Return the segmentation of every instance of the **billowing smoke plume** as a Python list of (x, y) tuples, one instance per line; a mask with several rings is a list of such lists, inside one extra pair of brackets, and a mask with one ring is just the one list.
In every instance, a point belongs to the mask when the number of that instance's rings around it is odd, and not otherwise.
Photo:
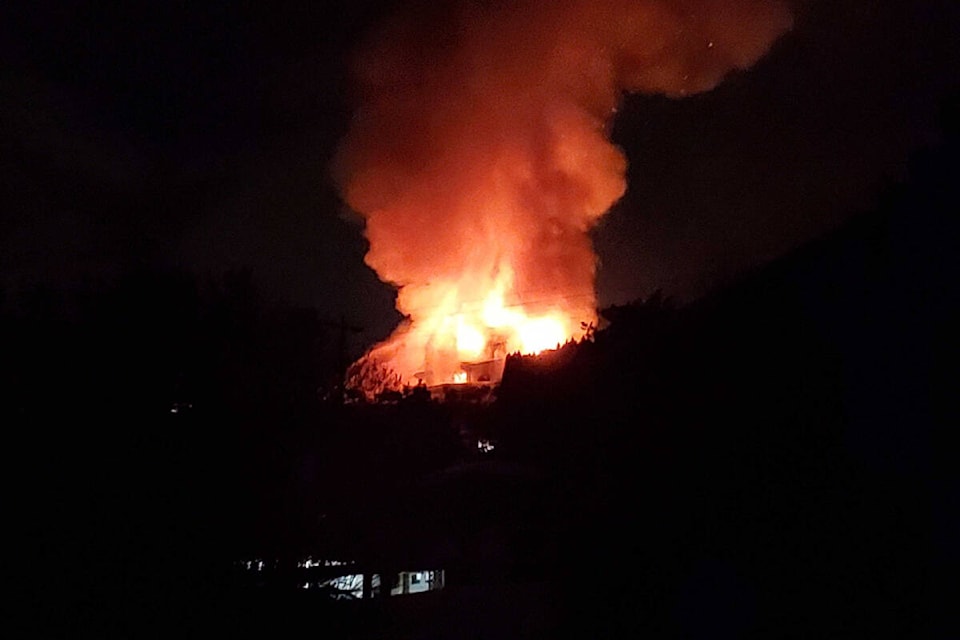
[(607, 138), (608, 125), (623, 92), (647, 92), (679, 97), (712, 89), (730, 71), (750, 67), (792, 23), (788, 4), (777, 0), (466, 0), (395, 18), (375, 33), (358, 56), (355, 68), (358, 107), (334, 166), (346, 202), (364, 217), (370, 248), (365, 260), (383, 280), (398, 286), (397, 308), (410, 319), (371, 354), (409, 381), (416, 375), (430, 384), (460, 379), (462, 360), (500, 357), (503, 351), (536, 350), (576, 336), (582, 323), (595, 320), (594, 280), (596, 260), (587, 232), (625, 191), (626, 158)]

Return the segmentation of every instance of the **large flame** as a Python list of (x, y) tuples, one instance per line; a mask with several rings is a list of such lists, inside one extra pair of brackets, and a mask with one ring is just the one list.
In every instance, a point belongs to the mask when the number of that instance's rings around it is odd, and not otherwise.
[(429, 384), (494, 381), (499, 377), (500, 366), (464, 368), (466, 364), (492, 361), (501, 362), (507, 354), (517, 352), (528, 354), (554, 348), (582, 332), (580, 322), (593, 318), (592, 295), (582, 296), (585, 300), (568, 299), (555, 292), (539, 292), (522, 296), (517, 290), (512, 270), (506, 265), (493, 270), (497, 273), (486, 279), (482, 271), (473, 278), (439, 281), (422, 287), (408, 286), (401, 290), (402, 308), (410, 312), (410, 320), (387, 341), (374, 349), (370, 357), (387, 363), (407, 381), (419, 379)]
[(581, 335), (583, 325), (596, 321), (594, 281), (596, 262), (588, 231), (625, 191), (626, 158), (606, 137), (608, 125), (623, 91), (643, 91), (679, 97), (713, 88), (730, 70), (751, 66), (792, 22), (787, 5), (781, 0), (523, 0), (515, 2), (450, 1), (394, 20), (373, 35), (358, 57), (355, 69), (359, 106), (336, 159), (336, 175), (348, 204), (364, 217), (370, 248), (365, 260), (383, 279), (398, 288), (397, 308), (408, 318), (393, 335), (366, 355), (395, 371), (404, 382), (447, 383), (500, 376), (496, 369), (469, 365), (498, 359), (511, 352), (535, 353)]

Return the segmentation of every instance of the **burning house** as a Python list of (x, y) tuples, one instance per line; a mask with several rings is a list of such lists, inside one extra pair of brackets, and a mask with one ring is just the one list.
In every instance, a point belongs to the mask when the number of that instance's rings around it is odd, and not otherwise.
[(364, 358), (386, 367), (402, 386), (498, 382), (507, 353), (536, 354), (582, 336), (582, 326), (597, 322), (594, 283), (597, 262), (589, 232), (626, 190), (626, 157), (606, 136), (623, 92), (643, 92), (679, 98), (714, 88), (728, 72), (750, 67), (793, 22), (785, 0), (707, 0), (640, 2), (623, 0), (525, 1), (505, 4), (476, 2), (428, 3), (422, 11), (396, 16), (370, 38), (353, 65), (359, 109), (335, 159), (334, 172), (346, 203), (363, 218), (369, 247), (365, 260), (383, 281), (397, 287), (396, 307), (407, 318), (388, 339), (372, 348)]

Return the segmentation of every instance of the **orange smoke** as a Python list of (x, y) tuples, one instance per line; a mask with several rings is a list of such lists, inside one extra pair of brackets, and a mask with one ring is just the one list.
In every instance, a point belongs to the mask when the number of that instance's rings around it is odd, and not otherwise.
[(596, 320), (594, 284), (596, 261), (588, 231), (625, 191), (626, 158), (606, 137), (607, 127), (623, 91), (637, 91), (682, 96), (711, 89), (730, 71), (750, 67), (791, 24), (790, 8), (781, 0), (543, 0), (458, 2), (393, 19), (369, 40), (355, 63), (358, 107), (335, 162), (335, 173), (347, 203), (364, 218), (370, 247), (365, 262), (398, 290), (397, 307), (408, 320), (366, 357), (390, 367), (405, 382), (441, 383), (467, 381), (475, 372), (463, 363), (502, 359), (507, 352), (537, 352), (581, 335), (581, 324)]

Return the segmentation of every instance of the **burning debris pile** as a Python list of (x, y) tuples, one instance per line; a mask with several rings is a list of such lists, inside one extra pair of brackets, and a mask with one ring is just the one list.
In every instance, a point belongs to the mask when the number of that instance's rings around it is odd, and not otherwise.
[(334, 173), (347, 203), (362, 216), (370, 246), (365, 262), (398, 290), (396, 306), (407, 318), (388, 340), (374, 347), (354, 371), (387, 371), (397, 384), (430, 385), (499, 380), (507, 353), (537, 353), (578, 338), (597, 320), (594, 279), (597, 262), (588, 232), (625, 190), (625, 155), (607, 139), (609, 124), (623, 92), (645, 92), (680, 97), (711, 89), (730, 71), (750, 67), (792, 23), (789, 6), (782, 0), (531, 0), (507, 3), (464, 1), (422, 6), (421, 11), (395, 17), (370, 37), (354, 63), (358, 108), (336, 158)]

